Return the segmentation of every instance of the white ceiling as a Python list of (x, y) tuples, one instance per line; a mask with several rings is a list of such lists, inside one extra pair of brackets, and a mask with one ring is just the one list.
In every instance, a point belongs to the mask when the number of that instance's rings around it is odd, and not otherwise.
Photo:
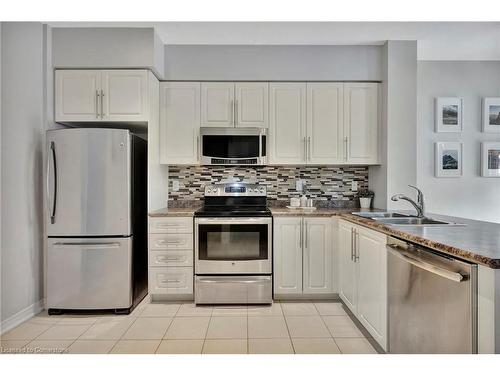
[(153, 27), (165, 44), (189, 44), (264, 45), (381, 45), (387, 40), (418, 40), (418, 60), (500, 60), (500, 22), (114, 22), (56, 22), (48, 24), (54, 27)]

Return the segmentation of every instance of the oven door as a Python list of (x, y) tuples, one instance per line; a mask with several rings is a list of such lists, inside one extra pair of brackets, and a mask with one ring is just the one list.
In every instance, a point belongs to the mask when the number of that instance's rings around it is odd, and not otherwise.
[(195, 274), (200, 275), (237, 274), (271, 274), (272, 266), (271, 262), (272, 256), (272, 218), (268, 217), (262, 218), (195, 218)]

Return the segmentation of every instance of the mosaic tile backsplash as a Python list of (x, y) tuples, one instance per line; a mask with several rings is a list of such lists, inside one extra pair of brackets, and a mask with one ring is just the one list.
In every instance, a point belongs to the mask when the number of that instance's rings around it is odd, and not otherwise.
[(307, 180), (307, 196), (318, 201), (354, 201), (357, 193), (351, 191), (351, 184), (353, 180), (358, 181), (358, 189), (368, 189), (368, 167), (362, 166), (317, 167), (311, 166), (272, 166), (250, 167), (204, 166), (169, 166), (169, 180), (179, 180), (180, 189), (174, 193), (169, 185), (169, 201), (190, 201), (203, 199), (204, 185), (220, 182), (239, 181), (257, 183), (267, 187), (267, 196), (269, 200), (287, 201), (292, 197), (299, 197), (302, 193), (295, 191), (295, 183), (297, 179)]

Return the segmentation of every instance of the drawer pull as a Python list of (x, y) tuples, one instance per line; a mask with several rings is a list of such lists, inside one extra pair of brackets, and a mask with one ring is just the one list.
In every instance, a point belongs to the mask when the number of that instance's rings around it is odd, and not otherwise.
[(161, 224), (157, 224), (155, 225), (159, 228), (178, 227), (183, 227), (186, 225), (180, 224), (173, 224), (167, 223), (163, 223)]
[(180, 244), (184, 241), (178, 240), (165, 240), (161, 239), (163, 240), (159, 240), (158, 239), (157, 244)]
[(184, 259), (181, 257), (175, 257), (163, 256), (159, 256), (156, 258), (160, 261), (181, 261)]
[(178, 279), (163, 279), (165, 280), (161, 280), (160, 283), (181, 283), (182, 281)]

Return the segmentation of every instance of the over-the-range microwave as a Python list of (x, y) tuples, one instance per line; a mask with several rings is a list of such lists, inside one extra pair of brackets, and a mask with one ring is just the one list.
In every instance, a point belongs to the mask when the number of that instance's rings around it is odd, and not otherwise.
[(267, 148), (267, 130), (262, 128), (234, 128), (212, 127), (203, 127), (200, 129), (201, 143), (201, 163), (204, 165), (267, 165), (267, 160), (266, 150)]

